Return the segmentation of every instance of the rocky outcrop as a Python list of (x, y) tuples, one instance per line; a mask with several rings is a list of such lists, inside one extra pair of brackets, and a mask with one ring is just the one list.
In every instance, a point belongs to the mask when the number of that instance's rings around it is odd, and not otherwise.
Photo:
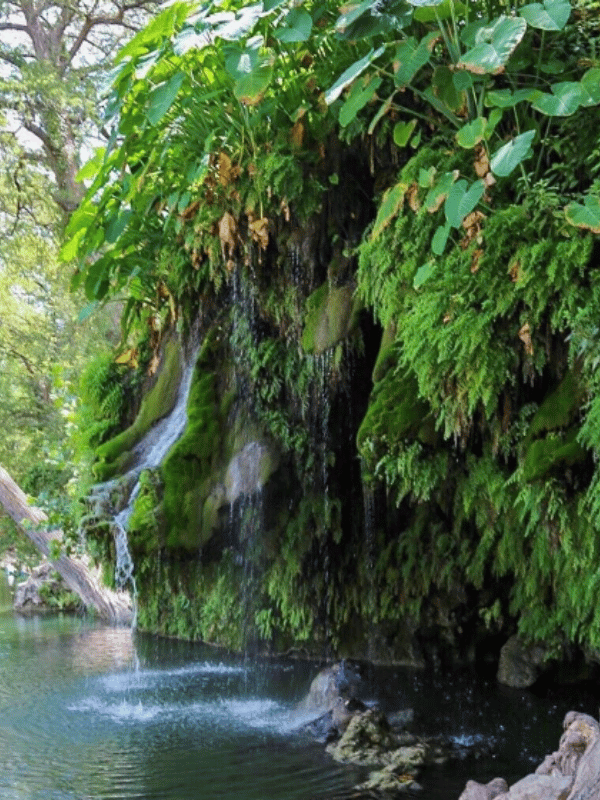
[(76, 594), (71, 592), (49, 562), (45, 561), (33, 570), (27, 579), (17, 584), (14, 595), (13, 605), (16, 610), (24, 612), (54, 610), (76, 610), (81, 604)]
[(564, 731), (557, 751), (546, 757), (533, 774), (527, 776), (514, 784), (509, 788), (500, 777), (485, 785), (472, 781), (468, 782), (459, 800), (597, 800), (600, 796), (600, 724), (592, 717), (583, 713), (572, 711), (565, 716), (563, 725)]
[(498, 667), (497, 680), (504, 685), (515, 688), (526, 688), (534, 684), (540, 674), (541, 668), (548, 660), (548, 652), (543, 646), (535, 644), (526, 644), (517, 633), (509, 638), (501, 649)]

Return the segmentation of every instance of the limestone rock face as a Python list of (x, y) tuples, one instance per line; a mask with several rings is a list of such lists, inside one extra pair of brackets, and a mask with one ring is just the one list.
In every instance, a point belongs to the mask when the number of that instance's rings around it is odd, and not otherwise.
[(252, 441), (245, 445), (231, 460), (226, 470), (225, 484), (228, 502), (232, 504), (241, 496), (251, 496), (262, 489), (277, 466), (277, 458), (271, 447), (262, 442)]
[(37, 611), (60, 607), (69, 609), (78, 607), (78, 599), (66, 586), (60, 577), (49, 562), (44, 562), (32, 570), (31, 575), (25, 580), (17, 584), (14, 596), (13, 605), (16, 610), (23, 611)]
[(496, 779), (486, 786), (473, 781), (468, 782), (459, 800), (598, 800), (600, 796), (600, 724), (592, 716), (571, 710), (565, 717), (563, 724), (564, 731), (557, 751), (546, 757), (533, 774), (527, 776), (508, 788), (502, 779)]

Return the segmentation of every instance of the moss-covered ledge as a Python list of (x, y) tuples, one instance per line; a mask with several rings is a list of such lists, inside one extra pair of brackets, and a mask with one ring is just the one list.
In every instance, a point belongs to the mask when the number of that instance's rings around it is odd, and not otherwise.
[(100, 480), (105, 480), (125, 471), (131, 464), (133, 448), (158, 420), (170, 412), (175, 404), (183, 370), (183, 357), (181, 344), (178, 338), (172, 336), (165, 341), (162, 348), (160, 362), (153, 385), (143, 398), (139, 411), (133, 424), (116, 436), (98, 447), (96, 451), (98, 462), (94, 467), (95, 476)]

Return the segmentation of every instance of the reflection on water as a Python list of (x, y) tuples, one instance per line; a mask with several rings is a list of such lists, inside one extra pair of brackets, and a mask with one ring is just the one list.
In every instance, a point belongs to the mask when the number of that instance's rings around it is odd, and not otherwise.
[(7, 614), (0, 616), (0, 797), (4, 800), (112, 800), (138, 798), (145, 800), (225, 800), (306, 800), (344, 790), (357, 780), (357, 774), (332, 763), (319, 746), (289, 734), (303, 721), (293, 712), (294, 704), (310, 679), (310, 665), (271, 664), (255, 669), (232, 656), (201, 647), (136, 635), (134, 643), (129, 630), (103, 627), (72, 617), (23, 617)]
[[(21, 617), (10, 612), (0, 615), (0, 799), (5, 800), (327, 800), (352, 796), (351, 788), (365, 776), (360, 770), (335, 764), (319, 745), (300, 736), (295, 729), (304, 721), (295, 710), (318, 666), (286, 660), (251, 662), (208, 647), (141, 635), (68, 616)], [(501, 774), (511, 782), (523, 776), (557, 746), (563, 717), (569, 707), (595, 714), (598, 699), (576, 686), (543, 694), (504, 689), (468, 671), (446, 675), (383, 668), (372, 670), (366, 698), (380, 696), (385, 710), (413, 707), (418, 732), (444, 735), (466, 750), (475, 747), (480, 755), (423, 775), (421, 800), (457, 800), (468, 777), (484, 781)]]

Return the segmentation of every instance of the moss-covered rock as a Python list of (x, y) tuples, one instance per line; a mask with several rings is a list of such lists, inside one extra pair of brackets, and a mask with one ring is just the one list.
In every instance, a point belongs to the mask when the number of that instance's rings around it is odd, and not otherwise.
[(319, 354), (333, 347), (347, 337), (356, 326), (361, 305), (355, 293), (355, 288), (353, 284), (348, 284), (338, 287), (332, 286), (329, 282), (325, 282), (308, 297), (306, 304), (306, 312), (304, 329), (302, 337), (302, 347), (306, 353)]
[(94, 468), (95, 476), (102, 481), (125, 471), (130, 466), (132, 458), (132, 449), (150, 429), (153, 424), (170, 412), (175, 404), (181, 377), (183, 360), (180, 341), (175, 337), (170, 337), (164, 343), (161, 355), (161, 360), (152, 386), (144, 396), (139, 411), (133, 424), (116, 436), (98, 447), (96, 451), (98, 462)]

